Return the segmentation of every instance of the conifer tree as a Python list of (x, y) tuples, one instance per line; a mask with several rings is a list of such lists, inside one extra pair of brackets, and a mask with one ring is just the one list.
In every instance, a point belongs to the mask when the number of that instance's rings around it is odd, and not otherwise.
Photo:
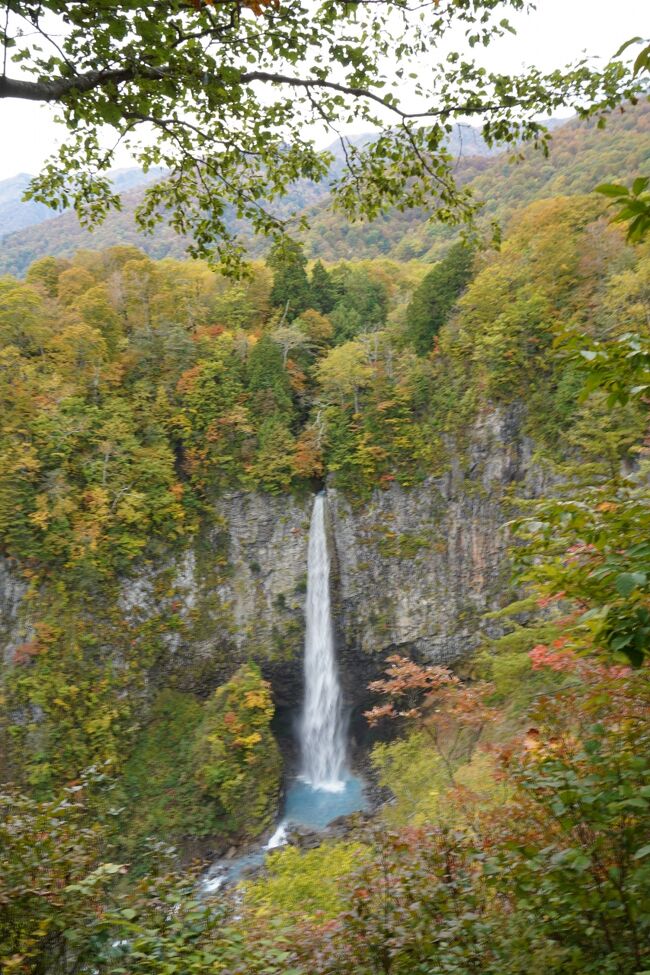
[(335, 286), (329, 273), (319, 259), (315, 264), (312, 270), (310, 286), (311, 294), (311, 307), (322, 314), (327, 315), (332, 311), (336, 302), (337, 295)]
[(425, 277), (415, 292), (407, 310), (407, 333), (419, 355), (425, 355), (430, 351), (434, 338), (446, 320), (456, 301), (470, 280), (473, 264), (473, 251), (461, 243), (452, 246), (445, 258), (436, 265)]
[(292, 240), (285, 240), (275, 245), (269, 254), (268, 263), (274, 274), (273, 285), (270, 298), (272, 306), (282, 310), (284, 319), (290, 322), (310, 305), (310, 288), (305, 268), (307, 261), (300, 244)]
[(288, 418), (292, 411), (291, 393), (288, 375), (284, 367), (281, 347), (270, 336), (264, 335), (251, 351), (249, 362), (249, 377), (248, 388), (252, 395), (252, 407), (255, 414), (265, 417), (274, 413)]

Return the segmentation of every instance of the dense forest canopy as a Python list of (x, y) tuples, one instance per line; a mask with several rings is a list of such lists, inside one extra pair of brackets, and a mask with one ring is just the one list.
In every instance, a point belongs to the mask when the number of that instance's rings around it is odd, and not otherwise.
[[(14, 691), (22, 696), (36, 693), (58, 742), (68, 704), (59, 704), (67, 654), (56, 658), (63, 671), (50, 686), (41, 674), (56, 662), (44, 649), (63, 640), (70, 652), (86, 642), (79, 602), (93, 601), (124, 572), (166, 545), (186, 544), (220, 491), (256, 488), (273, 493), (304, 490), (326, 474), (332, 484), (360, 498), (393, 481), (407, 487), (445, 469), (449, 433), (460, 433), (485, 402), (508, 404), (524, 396), (530, 409), (528, 424), (539, 449), (558, 466), (576, 450), (606, 484), (643, 434), (644, 409), (633, 401), (611, 411), (597, 398), (580, 405), (580, 363), (551, 356), (554, 339), (572, 323), (595, 342), (645, 326), (636, 295), (644, 293), (645, 252), (633, 256), (601, 217), (602, 206), (588, 198), (564, 198), (537, 204), (520, 214), (499, 254), (473, 256), (456, 247), (432, 271), (380, 262), (307, 267), (298, 245), (278, 251), (244, 283), (231, 282), (199, 263), (155, 262), (129, 247), (81, 253), (72, 263), (48, 258), (33, 264), (24, 283), (7, 277), (2, 282), (4, 413), (0, 522), (6, 555), (23, 563), (39, 605), (53, 602), (40, 637), (20, 651), (28, 665)], [(66, 747), (39, 747), (35, 777), (75, 776), (83, 764), (112, 755), (121, 735), (119, 711), (95, 735), (66, 731)], [(77, 620), (75, 636), (60, 626), (62, 601)], [(604, 456), (602, 440), (585, 435), (593, 423), (612, 446)], [(133, 664), (142, 667), (148, 655), (138, 648)], [(114, 677), (103, 686), (108, 708)], [(457, 314), (450, 311), (465, 287)]]

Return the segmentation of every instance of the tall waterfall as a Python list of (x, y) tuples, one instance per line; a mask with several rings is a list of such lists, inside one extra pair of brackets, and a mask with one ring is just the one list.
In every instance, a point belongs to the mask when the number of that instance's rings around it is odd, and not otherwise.
[(302, 757), (301, 779), (313, 788), (332, 792), (343, 791), (346, 760), (345, 737), (341, 692), (338, 678), (330, 597), (330, 564), (326, 532), (326, 498), (323, 492), (315, 497), (311, 520), (308, 551), (308, 577), (307, 584), (305, 652), (304, 656), (305, 698), (300, 730)]

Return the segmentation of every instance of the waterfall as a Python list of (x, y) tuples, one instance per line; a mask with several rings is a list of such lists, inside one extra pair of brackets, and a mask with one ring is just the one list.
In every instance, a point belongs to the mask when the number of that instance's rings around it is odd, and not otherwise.
[(266, 855), (287, 844), (292, 826), (301, 825), (322, 831), (334, 819), (367, 807), (361, 778), (350, 773), (346, 761), (346, 742), (347, 730), (337, 669), (330, 595), (330, 566), (326, 529), (326, 496), (322, 492), (314, 500), (309, 537), (304, 666), (305, 696), (299, 727), (302, 762), (301, 775), (289, 785), (284, 805), (284, 816), (267, 842), (248, 853), (230, 860), (218, 860), (203, 879), (203, 890), (207, 892), (218, 890), (223, 884), (235, 884), (244, 869), (263, 864)]
[(326, 530), (326, 495), (321, 493), (315, 497), (309, 533), (305, 650), (304, 658), (305, 698), (300, 727), (300, 739), (302, 754), (302, 769), (300, 778), (314, 789), (334, 792), (344, 790), (346, 765), (345, 732), (340, 685), (338, 679), (330, 598), (330, 566)]

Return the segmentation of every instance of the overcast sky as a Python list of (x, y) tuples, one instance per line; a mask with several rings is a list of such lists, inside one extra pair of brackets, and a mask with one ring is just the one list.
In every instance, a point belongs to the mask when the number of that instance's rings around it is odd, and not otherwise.
[[(534, 64), (544, 69), (558, 67), (580, 56), (583, 51), (606, 58), (611, 56), (623, 41), (644, 31), (642, 12), (649, 0), (618, 0), (614, 4), (609, 0), (538, 0), (538, 10), (529, 16), (512, 18), (518, 29), (517, 36), (504, 38), (481, 55), (484, 64), (489, 68), (515, 72), (526, 64)], [(2, 100), (0, 104), (0, 131), (3, 135), (0, 157), (0, 180), (21, 172), (35, 173), (53, 150), (61, 137), (62, 128), (52, 121), (54, 110), (50, 107), (13, 100)], [(126, 155), (117, 160), (117, 165), (128, 165), (132, 162)]]

